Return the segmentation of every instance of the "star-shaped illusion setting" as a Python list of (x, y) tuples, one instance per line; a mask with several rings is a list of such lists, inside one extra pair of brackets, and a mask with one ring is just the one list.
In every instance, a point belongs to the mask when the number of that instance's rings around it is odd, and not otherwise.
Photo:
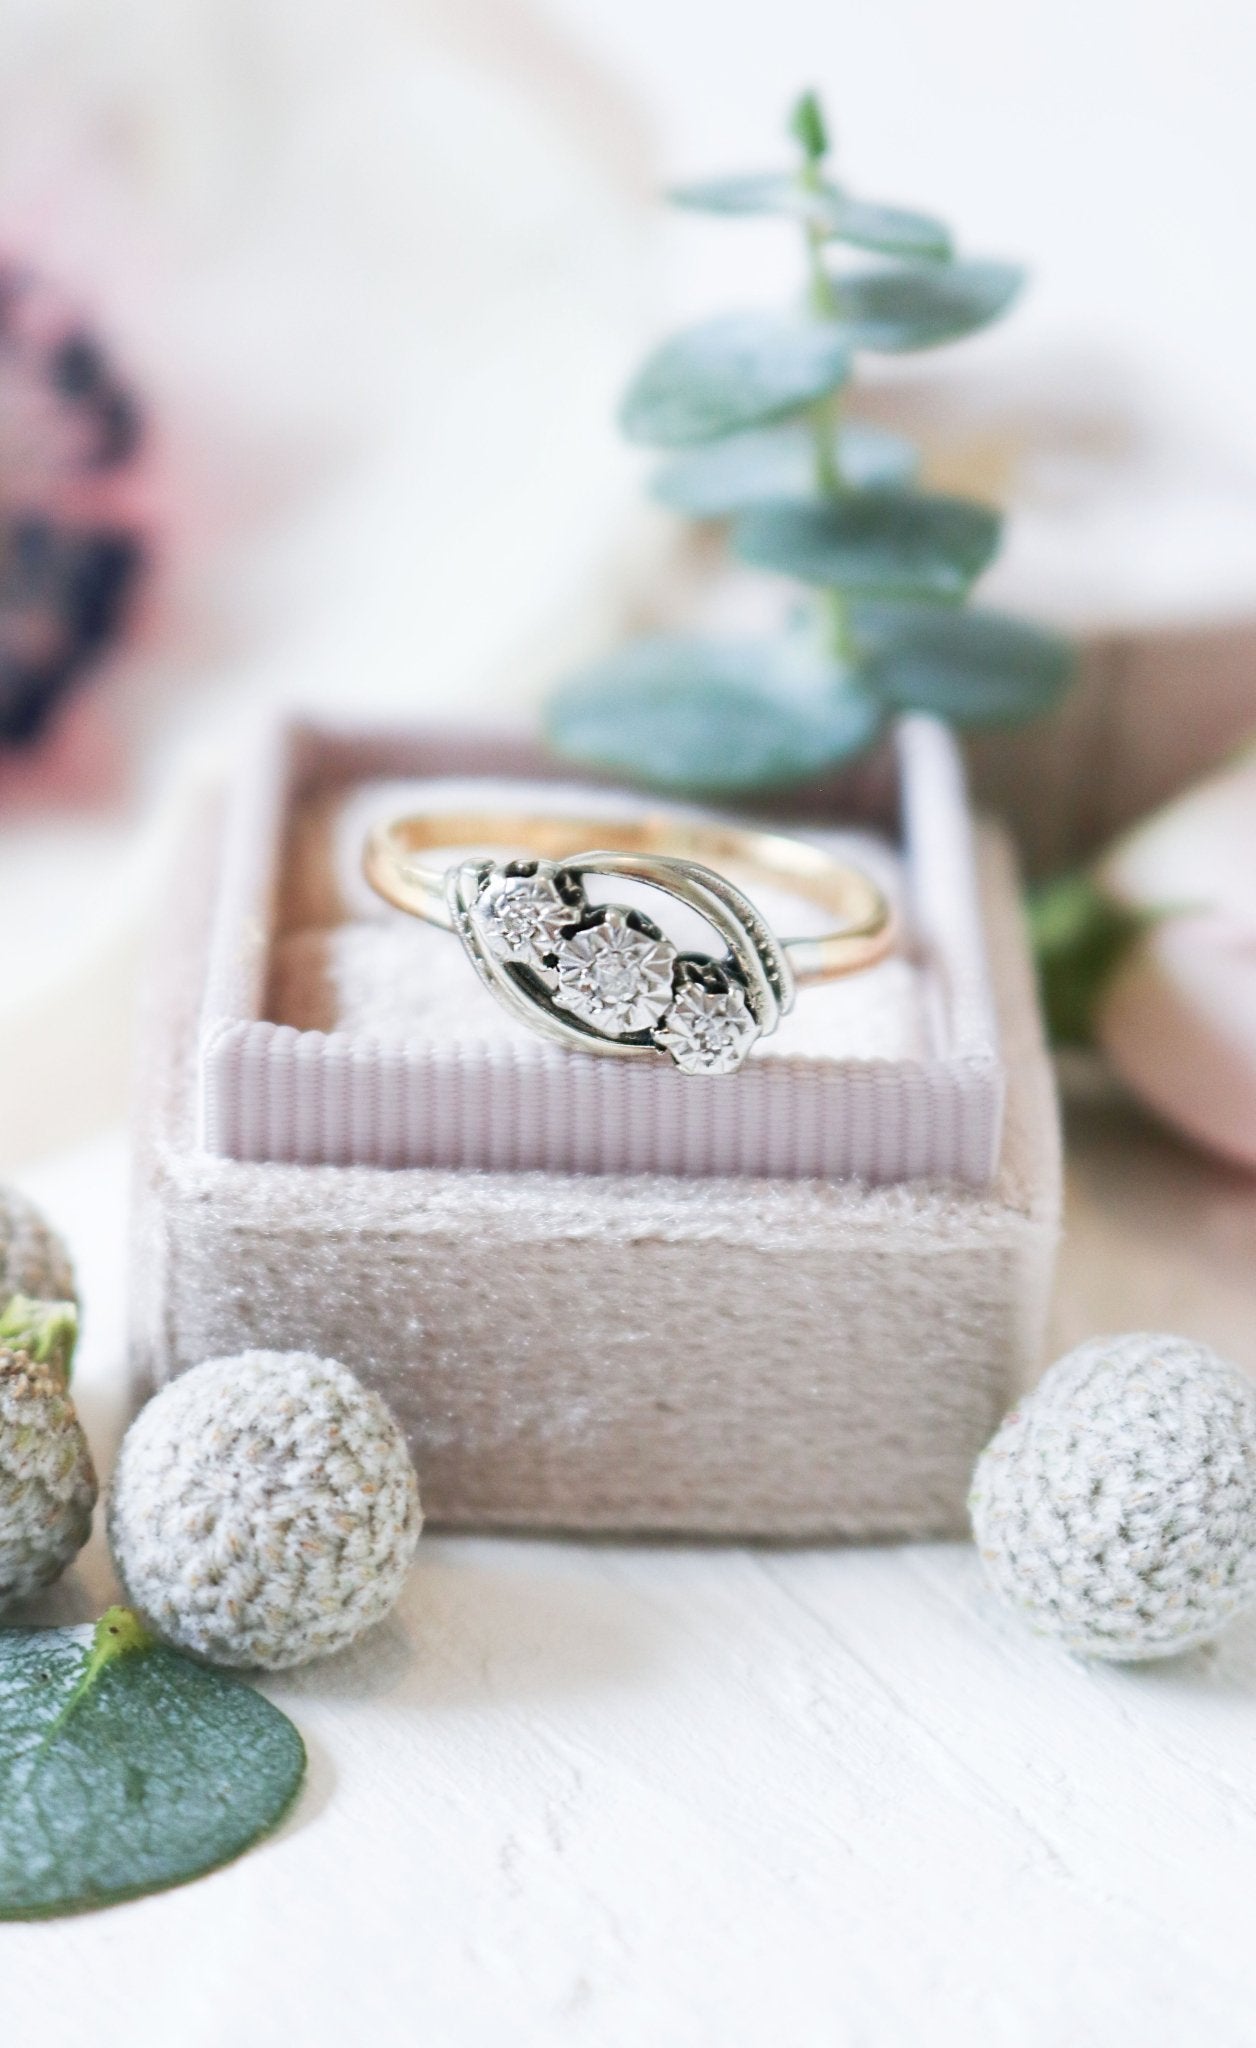
[(594, 922), (569, 935), (556, 949), (557, 986), (553, 1001), (607, 1035), (643, 1032), (658, 1024), (672, 1004), (676, 950), (663, 938), (631, 921), (627, 913), (610, 907)]
[(682, 983), (655, 1038), (684, 1073), (718, 1075), (737, 1071), (760, 1032), (742, 987), (719, 969), (711, 969)]
[(472, 912), (484, 943), (497, 959), (530, 969), (550, 992), (549, 1001), (608, 1038), (648, 1038), (686, 1074), (724, 1075), (736, 1071), (761, 1032), (743, 986), (728, 967), (697, 956), (684, 956), (642, 916), (617, 907), (590, 909), (578, 871), (541, 861), (485, 869)]
[(475, 914), (490, 948), (497, 957), (543, 971), (550, 965), (565, 933), (578, 923), (587, 909), (576, 879), (559, 871), (547, 871), (538, 865), (526, 870), (495, 869), (490, 872), (475, 903)]

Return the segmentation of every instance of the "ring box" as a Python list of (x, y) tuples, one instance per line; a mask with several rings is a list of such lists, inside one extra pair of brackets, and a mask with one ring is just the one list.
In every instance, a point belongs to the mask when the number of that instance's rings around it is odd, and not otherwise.
[(800, 995), (796, 1011), (734, 1077), (690, 1077), (657, 1063), (606, 1060), (548, 1045), (491, 1004), (453, 938), (379, 905), (356, 875), (361, 834), (384, 800), (465, 801), (467, 781), (555, 807), (644, 801), (580, 788), (524, 742), (498, 734), (288, 727), (254, 753), (226, 807), (203, 819), (185, 853), (154, 979), (138, 1122), (133, 1364), (140, 1393), (204, 1358), (257, 1345), (340, 1356), (385, 1395), (409, 1435), (430, 1519), (448, 1525), (791, 1537), (909, 1535), (958, 1529), (973, 1458), (1038, 1358), (1059, 1213), (1059, 1130), (1007, 845), (991, 828), (972, 831), (955, 746), (940, 726), (906, 720), (894, 748), (845, 783), (841, 816), (797, 827), (869, 867), (898, 898), (910, 938), (896, 962)]

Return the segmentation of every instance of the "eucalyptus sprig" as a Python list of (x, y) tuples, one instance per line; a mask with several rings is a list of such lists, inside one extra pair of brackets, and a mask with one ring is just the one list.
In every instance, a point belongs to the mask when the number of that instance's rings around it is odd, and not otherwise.
[[(867, 748), (895, 711), (925, 709), (961, 726), (1020, 723), (1048, 708), (1069, 679), (1072, 651), (1059, 637), (998, 613), (963, 608), (971, 587), (998, 551), (1002, 518), (989, 506), (917, 487), (917, 453), (904, 438), (845, 416), (844, 401), (858, 352), (906, 353), (962, 338), (1000, 318), (1020, 291), (1024, 274), (1009, 263), (958, 258), (946, 227), (931, 216), (857, 199), (831, 177), (828, 127), (815, 94), (806, 94), (789, 119), (799, 161), (786, 172), (728, 177), (675, 190), (673, 203), (719, 216), (778, 215), (795, 224), (802, 239), (806, 291), (793, 311), (726, 314), (669, 339), (647, 360), (625, 395), (619, 419), (628, 440), (671, 453), (651, 484), (656, 499), (691, 518), (729, 520), (731, 548), (744, 562), (797, 579), (807, 593), (790, 623), (775, 635), (751, 641), (656, 636), (631, 643), (559, 688), (546, 710), (549, 736), (562, 754), (668, 788), (733, 791), (801, 780)], [(874, 265), (835, 262), (841, 248), (872, 253)]]

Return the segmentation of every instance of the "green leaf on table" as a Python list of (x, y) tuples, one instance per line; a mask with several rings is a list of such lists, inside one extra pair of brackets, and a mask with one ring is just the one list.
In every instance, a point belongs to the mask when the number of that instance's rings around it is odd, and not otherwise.
[[(815, 444), (806, 426), (791, 423), (727, 436), (674, 458), (655, 474), (651, 488), (657, 501), (695, 517), (722, 517), (768, 501), (813, 499), (817, 489)], [(911, 481), (918, 464), (918, 454), (908, 440), (882, 429), (854, 421), (841, 424), (837, 437), (837, 460), (846, 483), (857, 487), (902, 485)]]
[(749, 313), (721, 317), (689, 330), (664, 343), (647, 361), (627, 391), (620, 414), (623, 431), (632, 442), (668, 448), (700, 443), (782, 416), (824, 397), (841, 386), (849, 373), (849, 345), (840, 326), (799, 317)]
[(1019, 724), (1050, 709), (1070, 681), (1075, 659), (1071, 645), (1059, 636), (1000, 613), (935, 606), (859, 606), (855, 614), (855, 630), (869, 657), (869, 684), (894, 709), (923, 709), (960, 726)]
[(747, 643), (693, 638), (660, 638), (635, 641), (576, 677), (552, 697), (545, 717), (548, 737), (560, 754), (660, 787), (694, 793), (726, 792), (798, 782), (866, 748), (882, 724), (879, 708), (840, 670), (803, 652), (796, 637)]
[(994, 509), (953, 497), (886, 490), (851, 491), (838, 498), (809, 504), (762, 505), (740, 516), (732, 532), (734, 551), (749, 564), (795, 577), (804, 582), (869, 597), (958, 601), (994, 557), (1002, 521)]
[(829, 181), (806, 179), (787, 173), (764, 173), (724, 177), (679, 187), (667, 194), (673, 203), (683, 208), (727, 216), (776, 215), (790, 218), (817, 230), (824, 237), (888, 256), (942, 260), (951, 255), (951, 238), (945, 225), (936, 218), (898, 207), (856, 199)]
[(837, 317), (853, 348), (892, 353), (925, 349), (966, 336), (993, 322), (1007, 309), (1023, 284), (1024, 272), (1015, 266), (995, 261), (964, 261), (951, 264), (917, 264), (891, 269), (836, 276), (833, 281), (837, 297)]
[(276, 1827), (295, 1800), (305, 1769), (305, 1749), (294, 1725), (255, 1690), (155, 1643), (132, 1613), (115, 1607), (93, 1628), (0, 1630), (0, 1919), (30, 1918), (85, 1910), (182, 1883), (234, 1858)]

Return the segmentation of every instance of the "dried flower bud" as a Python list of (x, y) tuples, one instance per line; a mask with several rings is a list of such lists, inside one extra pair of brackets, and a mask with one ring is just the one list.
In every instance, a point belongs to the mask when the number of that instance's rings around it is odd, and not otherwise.
[(41, 1301), (77, 1301), (73, 1268), (64, 1244), (34, 1206), (13, 1188), (0, 1185), (0, 1306), (16, 1293)]
[(16, 1296), (0, 1312), (0, 1609), (53, 1581), (78, 1553), (89, 1534), (98, 1484), (87, 1443), (66, 1383), (77, 1320), (72, 1303), (36, 1303)]

